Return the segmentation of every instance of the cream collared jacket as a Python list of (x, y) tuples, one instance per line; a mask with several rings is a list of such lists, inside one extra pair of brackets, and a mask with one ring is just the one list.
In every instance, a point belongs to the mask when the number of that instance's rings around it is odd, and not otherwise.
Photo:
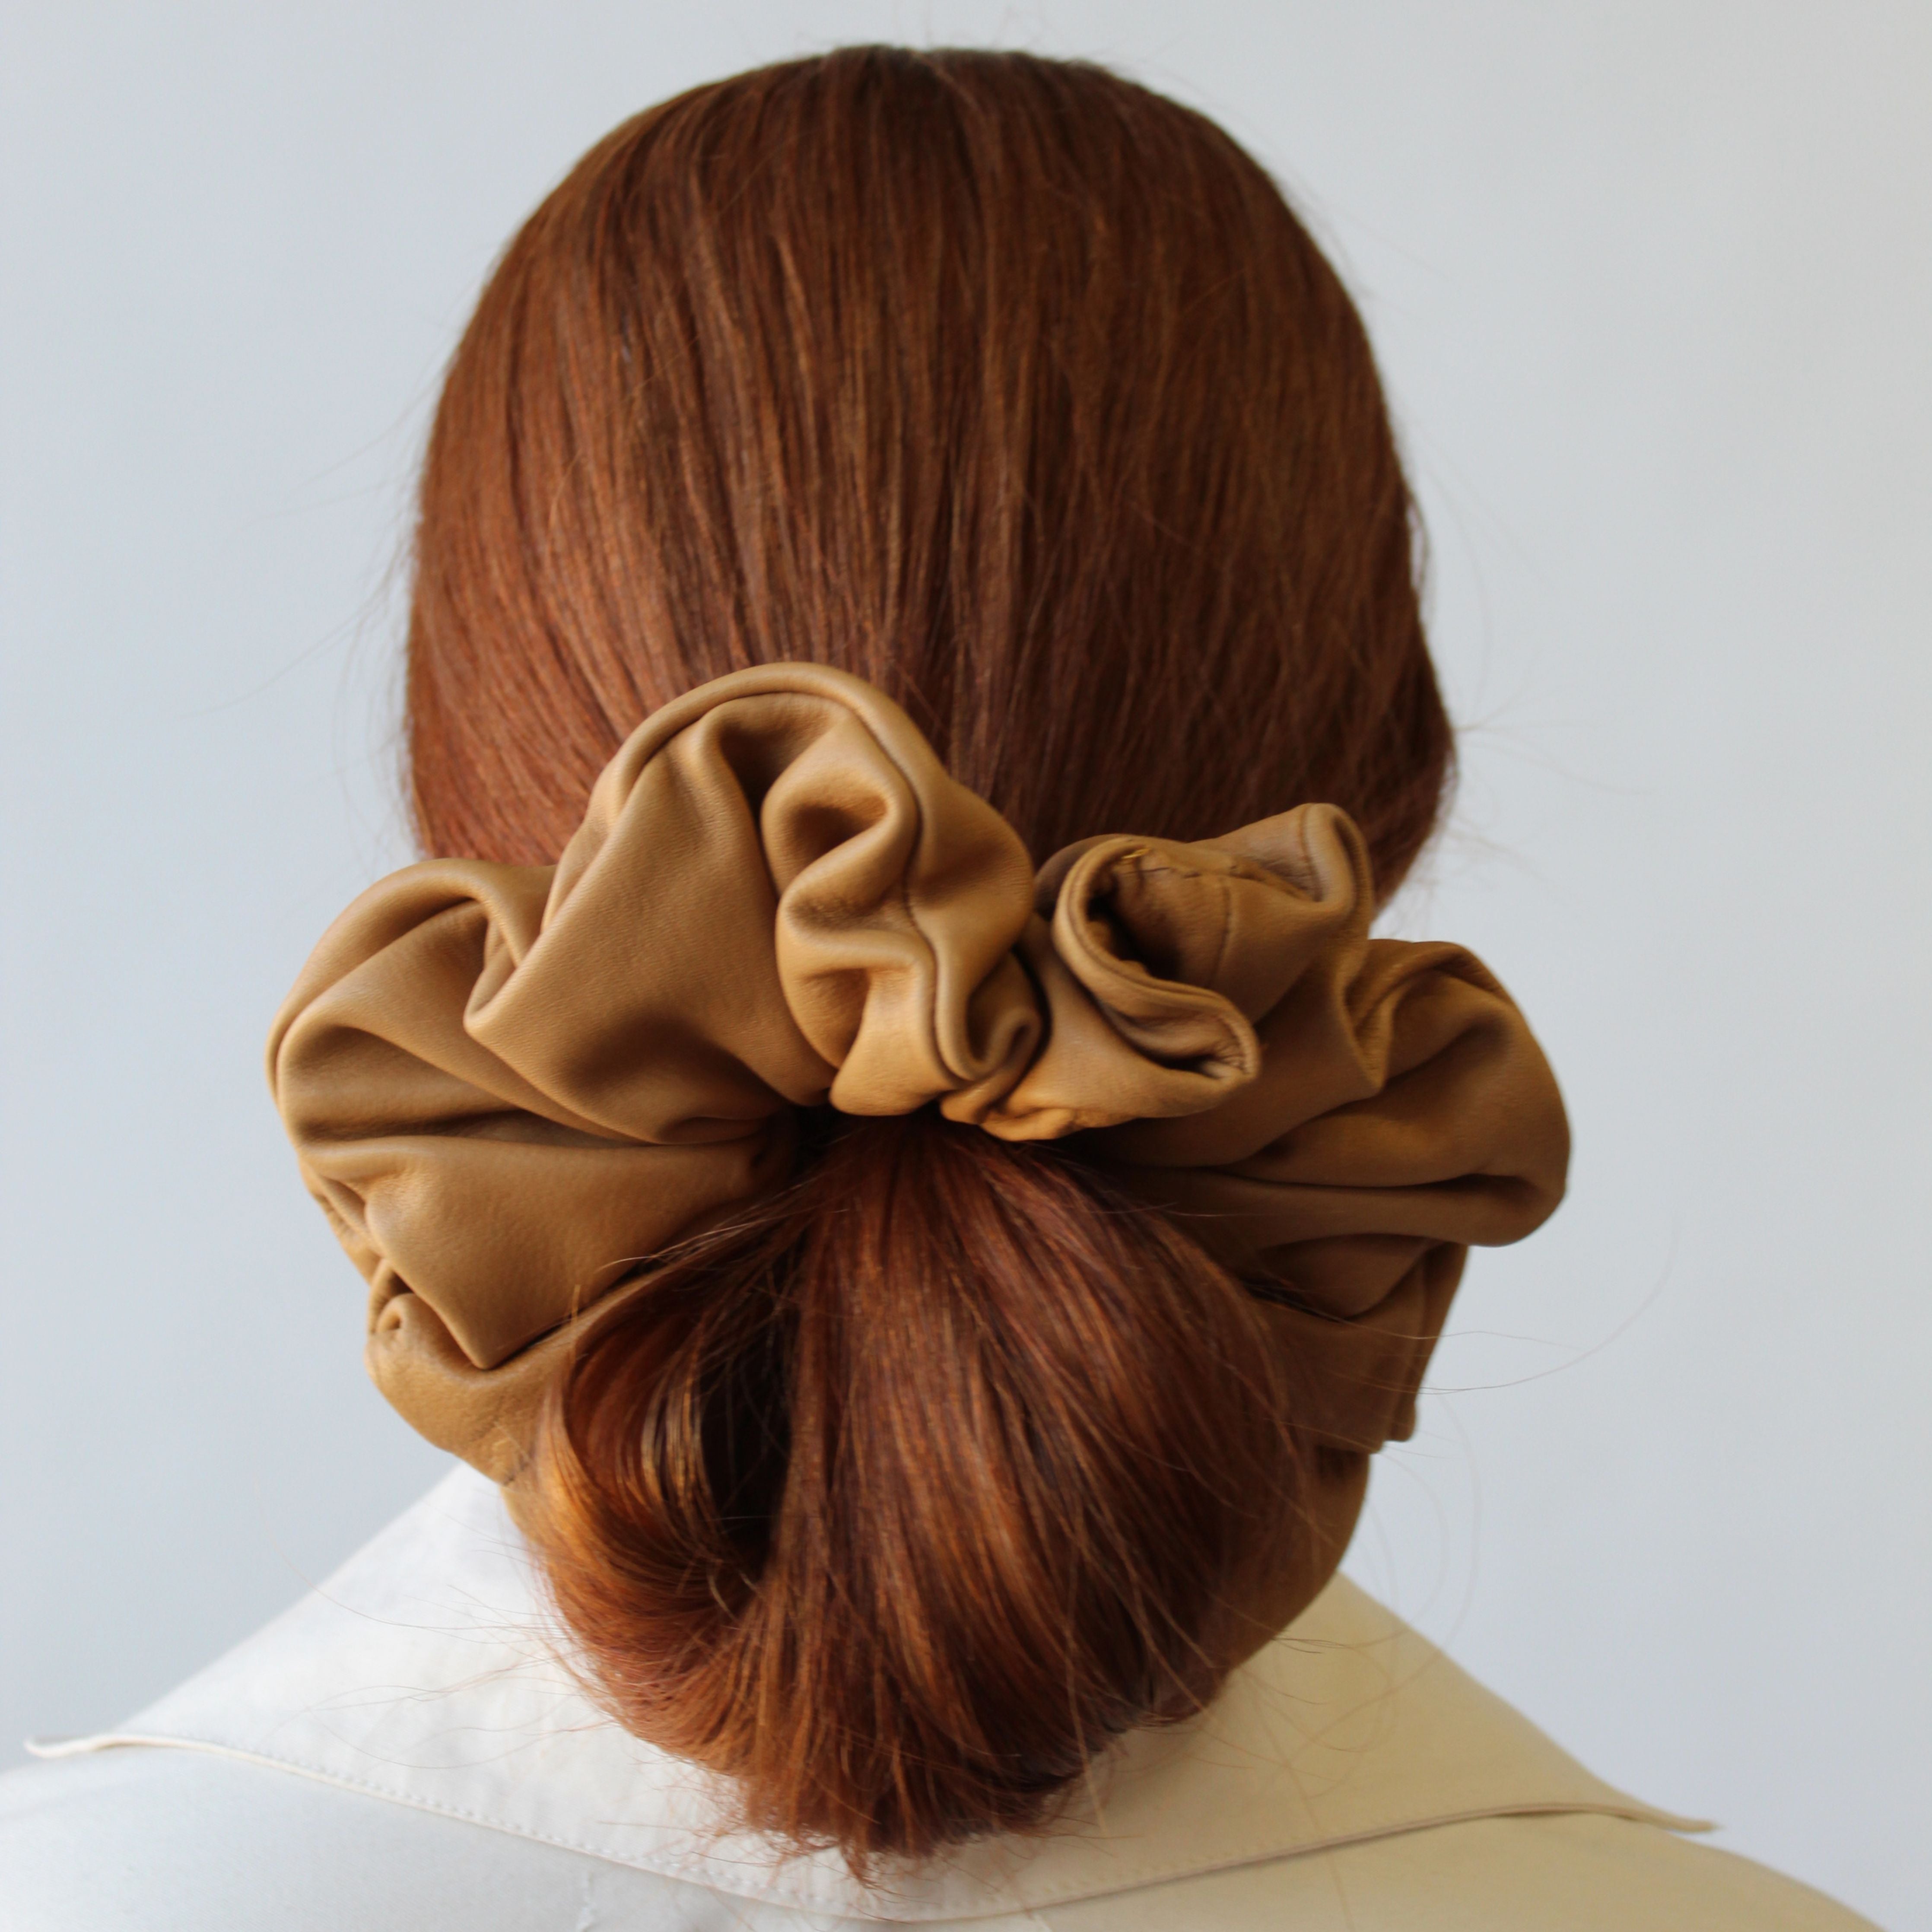
[(789, 1858), (720, 1829), (717, 1796), (690, 1767), (632, 1739), (586, 1704), (547, 1642), (520, 1543), (491, 1484), (460, 1468), (292, 1610), (117, 1732), (44, 1749), (50, 1761), (0, 1778), (0, 1926), (26, 1932), (840, 1932), (880, 1922), (997, 1932), (1828, 1932), (1866, 1923), (1802, 1886), (1678, 1835), (1694, 1827), (1608, 1788), (1346, 1580), (1339, 1580), (1193, 1724), (1132, 1738), (1054, 1834), (1039, 1841), (992, 1840), (868, 1890), (830, 1857)]

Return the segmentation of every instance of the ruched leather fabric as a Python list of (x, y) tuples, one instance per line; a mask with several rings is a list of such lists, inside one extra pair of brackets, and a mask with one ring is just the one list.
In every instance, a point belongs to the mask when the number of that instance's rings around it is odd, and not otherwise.
[(1312, 804), (1198, 844), (1127, 836), (1086, 841), (1034, 870), (1019, 837), (990, 805), (952, 780), (908, 718), (871, 686), (822, 666), (786, 664), (707, 683), (646, 719), (601, 775), (581, 826), (554, 868), (438, 859), (404, 869), (362, 896), (326, 934), (275, 1023), (271, 1082), (308, 1182), (372, 1288), (371, 1369), (388, 1396), (424, 1432), (500, 1478), (510, 1472), (573, 1319), (656, 1254), (794, 1176), (800, 1109), (902, 1115), (928, 1105), (1012, 1142), (1054, 1138), (1265, 1288), (1284, 1341), (1302, 1362), (1312, 1433), (1357, 1448), (1400, 1434), (1468, 1244), (1513, 1241), (1540, 1224), (1561, 1197), (1568, 1142), (1556, 1085), (1520, 1014), (1483, 967), (1459, 948), (1370, 939), (1373, 887), (1360, 834), (1338, 809)]

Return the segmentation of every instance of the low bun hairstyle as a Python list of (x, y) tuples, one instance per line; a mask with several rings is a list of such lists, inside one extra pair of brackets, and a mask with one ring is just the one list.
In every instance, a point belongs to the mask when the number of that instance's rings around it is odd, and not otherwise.
[(1114, 1736), (1136, 1724), (1188, 1714), (1214, 1694), (1240, 1640), (1244, 1576), (1300, 1504), (1286, 1362), (1269, 1344), (1262, 1306), (1163, 1218), (1102, 1197), (1069, 1161), (926, 1113), (896, 1120), (838, 1121), (800, 1186), (746, 1226), (694, 1247), (610, 1306), (565, 1376), (544, 1439), (533, 1515), (559, 1609), (595, 1661), (604, 1699), (633, 1730), (737, 1778), (752, 1823), (791, 1842), (839, 1844), (862, 1868), (880, 1853), (924, 1853), (992, 1828), (1029, 1826)]
[[(1262, 170), (1210, 122), (1100, 69), (1015, 54), (854, 49), (703, 87), (640, 116), (597, 146), (530, 219), (492, 274), (447, 376), (422, 481), (409, 649), (407, 736), (413, 812), (425, 852), (532, 864), (556, 858), (603, 764), (646, 714), (694, 685), (748, 665), (808, 657), (867, 678), (907, 709), (956, 778), (993, 802), (1040, 857), (1102, 831), (1202, 839), (1312, 799), (1339, 804), (1361, 825), (1385, 896), (1432, 830), (1450, 771), (1451, 740), (1420, 630), (1411, 508), (1362, 326), (1334, 273)], [(597, 1311), (554, 1390), (517, 1504), (597, 1695), (636, 1734), (736, 1779), (746, 1821), (796, 1845), (838, 1846), (856, 1868), (1038, 1822), (1113, 1737), (1200, 1708), (1241, 1657), (1332, 1569), (1360, 1497), (1364, 1458), (1301, 1442), (1294, 1354), (1271, 1327), (1265, 1284), (1238, 1282), (1169, 1219), (1128, 1203), (1053, 1144), (1009, 1144), (928, 1113), (880, 1121), (814, 1117), (793, 1187), (654, 1262)]]

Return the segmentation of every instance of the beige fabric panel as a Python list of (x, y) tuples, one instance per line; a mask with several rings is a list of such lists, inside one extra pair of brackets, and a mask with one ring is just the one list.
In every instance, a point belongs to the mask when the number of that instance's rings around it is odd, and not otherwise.
[(1481, 1818), (1248, 1865), (1034, 1912), (1040, 1932), (1876, 1932), (1870, 1922), (1799, 1882), (1744, 1858), (1678, 1838), (1656, 1826), (1596, 1813)]

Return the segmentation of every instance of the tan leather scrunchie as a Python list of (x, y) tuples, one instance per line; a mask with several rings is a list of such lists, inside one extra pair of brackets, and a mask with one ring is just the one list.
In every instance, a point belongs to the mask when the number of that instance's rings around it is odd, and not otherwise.
[(692, 692), (645, 721), (600, 776), (583, 824), (554, 868), (443, 859), (407, 867), (363, 894), (325, 935), (276, 1021), (269, 1047), (270, 1082), (308, 1184), (372, 1288), (370, 1367), (380, 1388), (422, 1432), (502, 1480), (514, 1473), (574, 1318), (653, 1255), (790, 1178), (798, 1108), (900, 1115), (928, 1104), (1010, 1141), (1078, 1136), (1076, 1150), (1238, 1270), (1286, 1282), (1296, 1306), (1277, 1311), (1312, 1367), (1312, 1433), (1346, 1448), (1372, 1449), (1412, 1426), (1413, 1395), (1469, 1244), (1514, 1241), (1545, 1220), (1562, 1195), (1568, 1139), (1556, 1082), (1518, 1011), (1482, 966), (1459, 948), (1369, 939), (1373, 890), (1360, 832), (1339, 809), (1310, 804), (1204, 843), (1106, 836), (1067, 849), (1035, 874), (1020, 838), (990, 805), (952, 780), (908, 717), (872, 686), (826, 667), (790, 663), (734, 673)]

